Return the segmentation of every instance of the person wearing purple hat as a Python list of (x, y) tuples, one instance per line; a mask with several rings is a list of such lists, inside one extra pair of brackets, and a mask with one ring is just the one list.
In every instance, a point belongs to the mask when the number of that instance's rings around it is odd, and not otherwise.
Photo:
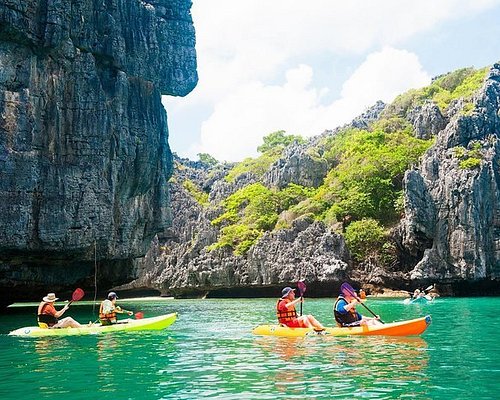
[(355, 292), (344, 291), (346, 292), (341, 292), (336, 301), (333, 308), (334, 314), (334, 318), (339, 327), (347, 327), (363, 325), (377, 325), (382, 323), (378, 320), (381, 318), (374, 318), (363, 316), (356, 310), (356, 306), (359, 302)]
[(282, 295), (277, 304), (277, 316), (279, 323), (292, 328), (298, 327), (307, 328), (313, 328), (316, 330), (325, 330), (324, 326), (311, 315), (298, 316), (295, 307), (296, 304), (304, 301), (303, 297), (295, 298), (295, 290), (290, 287), (285, 287), (282, 291)]

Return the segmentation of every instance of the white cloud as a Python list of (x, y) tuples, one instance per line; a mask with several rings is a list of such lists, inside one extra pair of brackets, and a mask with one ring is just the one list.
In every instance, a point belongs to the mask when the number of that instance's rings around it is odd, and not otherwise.
[[(327, 0), (308, 2), (293, 0), (193, 0), (192, 12), (196, 30), (198, 62), (199, 84), (191, 94), (184, 98), (165, 98), (170, 122), (178, 115), (189, 115), (191, 127), (203, 108), (204, 120), (198, 123), (198, 132), (183, 135), (180, 141), (196, 135), (200, 138), (197, 143), (192, 142), (190, 151), (179, 152), (194, 158), (199, 151), (206, 151), (225, 160), (251, 154), (260, 142), (262, 136), (277, 129), (286, 129), (290, 133), (313, 134), (347, 121), (378, 99), (388, 100), (398, 93), (423, 82), (428, 78), (415, 55), (395, 48), (402, 47), (404, 41), (448, 21), (479, 13), (500, 3), (500, 0), (479, 0), (472, 2), (464, 0), (351, 0), (347, 1)], [(325, 81), (312, 87), (312, 70), (333, 73), (333, 61), (343, 57), (359, 58), (371, 53), (365, 60), (344, 84), (339, 99), (331, 104), (322, 104), (323, 94), (328, 91), (334, 95), (341, 92), (338, 87), (330, 87), (331, 83)], [(175, 137), (177, 131), (171, 130), (171, 138)], [(283, 82), (287, 69), (290, 73)], [(301, 63), (309, 65), (296, 68)]]
[(341, 98), (330, 104), (322, 104), (322, 98), (326, 91), (326, 88), (316, 88), (311, 86), (313, 71), (310, 66), (302, 65), (286, 72), (286, 82), (282, 85), (266, 85), (258, 81), (252, 81), (229, 94), (216, 104), (213, 114), (201, 126), (201, 141), (196, 146), (192, 153), (206, 152), (221, 160), (240, 160), (246, 156), (256, 154), (256, 147), (262, 143), (262, 137), (274, 131), (283, 129), (290, 133), (309, 136), (321, 133), (325, 129), (330, 129), (347, 122), (380, 99), (390, 101), (398, 94), (407, 89), (424, 85), (430, 82), (430, 77), (426, 74), (415, 55), (406, 51), (386, 47), (382, 51), (370, 54), (367, 58), (343, 85)]
[(368, 51), (387, 46), (397, 46), (403, 41), (414, 35), (431, 29), (440, 23), (479, 12), (500, 2), (496, 0), (467, 1), (463, 0), (371, 0), (351, 0), (347, 1), (317, 0), (310, 2), (287, 0), (238, 0), (194, 0), (192, 11), (196, 29), (200, 82), (196, 91), (186, 102), (215, 101), (238, 85), (255, 79), (267, 81), (283, 71), (276, 70), (294, 57), (311, 57), (318, 54), (363, 54)]

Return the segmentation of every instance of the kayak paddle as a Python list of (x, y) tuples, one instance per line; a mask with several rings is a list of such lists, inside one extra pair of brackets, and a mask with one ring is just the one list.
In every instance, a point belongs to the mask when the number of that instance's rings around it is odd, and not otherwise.
[[(300, 297), (304, 297), (303, 296), (306, 290), (306, 286), (303, 280), (297, 282), (297, 286), (299, 291)], [(300, 316), (302, 316), (303, 310), (303, 304), (301, 300), (300, 307)]]
[(72, 302), (81, 300), (84, 296), (85, 293), (84, 293), (83, 289), (79, 288), (76, 288), (72, 295), (72, 300), (70, 301), (69, 302), (67, 306), (71, 305)]
[(355, 290), (352, 287), (352, 286), (347, 283), (343, 283), (341, 286), (341, 292), (344, 294), (348, 293), (349, 294), (353, 297), (364, 307), (375, 317), (382, 323), (384, 323), (371, 309), (366, 306), (356, 294)]

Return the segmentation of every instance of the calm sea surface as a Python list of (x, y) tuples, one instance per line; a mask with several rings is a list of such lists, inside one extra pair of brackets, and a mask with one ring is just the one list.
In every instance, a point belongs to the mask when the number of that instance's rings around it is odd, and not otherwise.
[[(35, 309), (20, 309), (16, 315), (0, 315), (0, 399), (149, 399), (322, 399), (500, 399), (500, 298), (440, 299), (430, 305), (404, 305), (401, 299), (369, 299), (368, 304), (387, 321), (415, 318), (429, 313), (434, 321), (421, 337), (403, 338), (375, 337), (329, 337), (285, 338), (252, 336), (251, 330), (256, 325), (273, 321), (275, 301), (271, 299), (189, 300), (175, 300), (159, 303), (120, 303), (129, 308), (144, 312), (146, 317), (173, 312), (179, 312), (179, 320), (167, 330), (157, 333), (123, 333), (95, 336), (20, 339), (6, 336), (9, 331), (22, 326), (33, 325)], [(314, 314), (324, 323), (332, 325), (332, 299), (305, 299), (304, 312)], [(91, 306), (71, 307), (69, 314), (82, 322), (94, 319)]]

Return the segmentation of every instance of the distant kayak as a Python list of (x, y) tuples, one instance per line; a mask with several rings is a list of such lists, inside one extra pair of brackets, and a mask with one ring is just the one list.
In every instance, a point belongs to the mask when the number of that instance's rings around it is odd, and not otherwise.
[(13, 336), (32, 337), (57, 336), (92, 335), (122, 331), (137, 331), (160, 330), (167, 328), (175, 322), (177, 317), (177, 313), (169, 314), (148, 318), (132, 320), (128, 320), (111, 325), (103, 326), (99, 324), (94, 324), (90, 326), (84, 326), (80, 328), (63, 328), (53, 329), (41, 328), (37, 326), (24, 327), (10, 332), (9, 335)]
[(424, 304), (430, 302), (432, 302), (434, 298), (433, 297), (429, 295), (425, 295), (425, 296), (414, 299), (408, 298), (403, 301), (404, 304)]
[(373, 335), (398, 336), (407, 336), (418, 335), (424, 332), (431, 323), (431, 316), (427, 316), (411, 320), (368, 326), (362, 326), (341, 328), (339, 327), (328, 327), (323, 331), (317, 332), (312, 328), (290, 328), (285, 326), (275, 325), (260, 325), (253, 330), (253, 334), (258, 335), (265, 335), (289, 337), (301, 337), (318, 334), (329, 336)]

